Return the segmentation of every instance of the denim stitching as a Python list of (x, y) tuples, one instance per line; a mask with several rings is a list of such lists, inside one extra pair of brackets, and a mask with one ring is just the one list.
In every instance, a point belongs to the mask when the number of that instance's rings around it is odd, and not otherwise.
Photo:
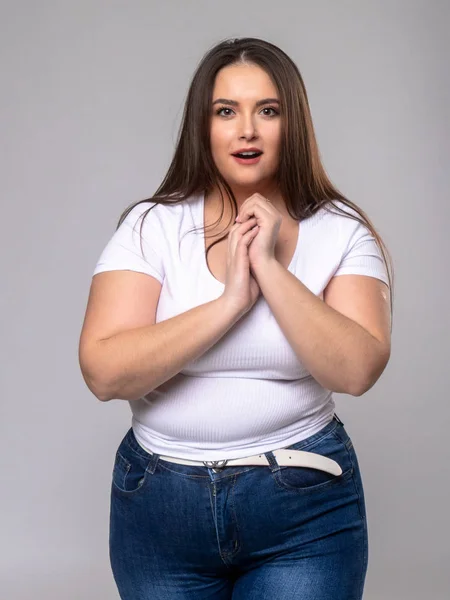
[[(141, 459), (151, 460), (154, 455), (147, 452), (140, 446), (137, 448), (134, 447), (134, 440), (130, 437), (131, 435), (132, 429), (128, 431), (123, 440), (131, 451)], [(308, 444), (299, 448), (292, 448), (288, 445), (287, 449), (297, 450), (295, 449), (304, 450), (313, 447), (320, 442), (327, 436), (335, 432), (335, 431), (340, 423), (333, 418), (325, 427), (329, 426), (330, 424), (334, 423), (334, 427), (326, 432), (317, 439), (312, 441)], [(208, 478), (210, 475), (191, 475), (177, 472), (162, 464), (162, 463), (158, 457), (157, 465), (159, 465), (166, 470), (183, 477), (192, 478)], [(242, 474), (257, 468), (257, 466), (250, 466), (250, 467), (242, 471), (228, 475), (224, 475), (224, 478), (232, 477), (236, 475)], [(300, 440), (290, 446), (294, 446), (304, 440)], [(280, 467), (278, 464), (275, 468), (278, 471)], [(312, 435), (317, 435), (319, 432)], [(148, 464), (146, 469), (148, 471)]]
[[(132, 452), (139, 457), (147, 460), (151, 460), (154, 455), (147, 452), (140, 446), (136, 448), (132, 445), (135, 442), (126, 438), (125, 441), (127, 445)], [(165, 469), (170, 472), (183, 477), (194, 478), (209, 478), (209, 474), (203, 475), (191, 475), (172, 470), (171, 468), (161, 463), (163, 462), (167, 462), (171, 465), (170, 461), (165, 461), (162, 459), (158, 458), (157, 464), (161, 465)], [(251, 466), (237, 473), (223, 476), (226, 478), (253, 470), (257, 466)], [(196, 465), (205, 469), (208, 467), (203, 467), (200, 465)], [(195, 465), (183, 465), (186, 466), (197, 466)]]
[(277, 481), (277, 474), (279, 474), (279, 471), (273, 473), (273, 478), (275, 482), (279, 488), (285, 491), (291, 491), (295, 493), (301, 494), (305, 494), (317, 492), (327, 489), (342, 482), (346, 481), (353, 476), (354, 469), (353, 466), (350, 467), (340, 475), (334, 478), (323, 483), (311, 486), (303, 487), (298, 488), (287, 485), (289, 484), (283, 485)]
[(124, 440), (127, 446), (134, 454), (140, 458), (146, 459), (147, 460), (151, 460), (154, 455), (147, 452), (142, 448), (139, 445), (139, 448), (135, 448), (132, 444), (128, 439)]
[[(335, 431), (339, 423), (334, 419), (331, 421), (324, 427), (328, 427), (334, 422), (335, 426), (322, 434), (320, 437), (303, 446), (299, 447), (295, 447), (303, 441), (296, 442), (285, 448), (291, 450), (307, 451), (308, 448), (313, 448), (328, 436)], [(275, 458), (273, 454), (274, 450), (265, 453), (267, 459), (269, 463), (269, 467), (272, 474), (278, 473), (284, 465), (279, 465)], [(318, 431), (314, 436), (319, 434), (321, 430)]]
[(359, 598), (362, 599), (365, 579), (365, 572), (367, 572), (368, 562), (368, 545), (367, 526), (365, 518), (363, 524), (363, 559), (361, 569), (360, 581), (360, 585)]
[(125, 469), (125, 473), (119, 482), (117, 484), (114, 480), (114, 473), (113, 471), (112, 483), (115, 489), (124, 494), (129, 495), (133, 495), (142, 489), (146, 478), (146, 474), (139, 480), (143, 482), (139, 486), (132, 490), (125, 490), (125, 482), (130, 470), (132, 466), (126, 458), (117, 450), (117, 460), (118, 462), (122, 461)]
[(214, 509), (212, 499), (212, 486), (216, 485), (215, 484), (214, 480), (213, 482), (212, 480), (208, 486), (208, 491), (210, 500), (210, 504), (213, 518), (213, 524), (215, 528), (215, 524)]
[[(192, 478), (209, 479), (209, 474), (203, 475), (192, 475), (184, 473), (181, 473), (172, 469), (164, 464), (162, 463), (167, 462), (170, 464), (173, 464), (168, 461), (165, 461), (162, 459), (159, 464), (164, 469), (182, 477)], [(231, 473), (228, 475), (223, 475), (222, 477), (218, 478), (219, 480), (229, 478), (242, 473), (245, 473), (254, 469), (258, 467), (256, 466), (250, 467), (242, 471), (235, 473)], [(207, 469), (207, 467), (201, 467), (199, 464), (198, 467), (203, 469)], [(188, 464), (183, 466), (189, 466)], [(190, 465), (193, 466), (195, 465)], [(224, 467), (227, 468), (229, 467)]]
[(326, 437), (331, 434), (334, 433), (337, 428), (338, 424), (339, 423), (335, 422), (335, 426), (331, 429), (326, 432), (321, 436), (317, 439), (312, 441), (308, 444), (299, 448), (292, 448), (291, 446), (294, 446), (302, 441), (296, 442), (290, 446), (286, 449), (299, 450), (306, 450), (304, 449), (313, 447), (320, 442)]
[(129, 470), (131, 466), (131, 463), (119, 452), (121, 451), (117, 451), (117, 459), (121, 460), (125, 465), (125, 467)]
[[(122, 478), (121, 485), (122, 483), (122, 488), (126, 488), (125, 487), (125, 481), (131, 467), (131, 464), (122, 456), (120, 452), (117, 452), (117, 460), (120, 461), (120, 459), (123, 463), (125, 468), (125, 472)], [(120, 489), (122, 489), (121, 488), (117, 488)], [(124, 491), (124, 490), (125, 489), (121, 490)]]
[(234, 518), (236, 528), (237, 536), (237, 546), (233, 552), (234, 556), (235, 555), (239, 552), (241, 548), (240, 539), (240, 532), (237, 518), (237, 514), (235, 508), (235, 500), (234, 491), (237, 480), (237, 477), (238, 473), (236, 473), (234, 478), (232, 490), (232, 499), (231, 497), (232, 502)]
[(126, 470), (129, 471), (132, 465), (131, 464), (120, 452), (117, 452), (118, 461), (120, 462), (121, 461), (125, 467)]
[[(351, 475), (358, 497), (358, 509), (361, 515), (360, 502), (360, 498), (356, 488), (353, 476), (354, 472), (354, 464), (347, 449), (349, 455), (351, 467), (341, 474), (333, 479), (318, 485), (301, 488), (292, 487), (288, 485), (282, 485), (277, 479), (276, 475), (280, 473), (281, 467), (275, 470), (272, 470), (273, 478), (278, 487), (284, 490), (293, 491), (302, 494), (312, 492), (316, 490), (325, 489), (344, 480), (348, 480)], [(301, 449), (313, 447), (329, 435), (332, 434), (338, 442), (343, 443), (347, 448), (346, 444), (336, 432), (339, 424), (335, 419), (335, 426), (331, 430), (327, 432), (317, 440), (306, 446)]]
[(239, 551), (241, 547), (239, 543), (240, 540), (239, 535), (239, 530), (236, 513), (235, 506), (234, 488), (237, 480), (237, 473), (233, 477), (232, 486), (230, 492), (230, 501), (232, 520), (235, 525), (237, 533), (238, 541), (238, 546), (234, 548), (231, 552), (227, 551), (224, 551), (223, 554), (230, 558), (235, 556)]
[[(354, 488), (358, 499), (357, 504), (359, 513), (363, 523), (366, 521), (366, 517), (364, 516), (361, 508), (362, 500), (357, 486), (353, 474), (352, 479)], [(347, 453), (350, 461), (352, 465), (352, 474), (354, 473), (355, 467), (351, 454), (347, 445), (348, 439), (345, 443), (342, 439), (336, 432), (335, 435), (341, 443), (343, 443), (346, 448)]]

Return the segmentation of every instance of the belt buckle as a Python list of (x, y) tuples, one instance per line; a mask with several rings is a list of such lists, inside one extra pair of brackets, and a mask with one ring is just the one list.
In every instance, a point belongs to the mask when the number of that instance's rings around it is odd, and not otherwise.
[(217, 472), (224, 468), (228, 462), (228, 459), (220, 461), (202, 461), (205, 466), (213, 469), (214, 472)]

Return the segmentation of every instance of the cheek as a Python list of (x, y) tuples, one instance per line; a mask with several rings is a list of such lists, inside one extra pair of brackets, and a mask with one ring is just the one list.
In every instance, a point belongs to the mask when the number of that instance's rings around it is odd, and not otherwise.
[(271, 157), (273, 162), (278, 163), (280, 157), (281, 145), (281, 136), (278, 131), (273, 137), (271, 147), (273, 150), (272, 154), (271, 152)]
[(226, 134), (228, 133), (219, 128), (212, 127), (210, 133), (210, 141), (211, 151), (214, 158), (217, 162), (224, 162), (228, 158), (230, 150), (232, 146), (232, 136)]
[(210, 134), (212, 142), (219, 147), (228, 144), (232, 142), (233, 138), (236, 134), (235, 129), (230, 121), (221, 121), (213, 120), (210, 129)]
[(278, 125), (272, 129), (271, 134), (271, 144), (274, 149), (278, 152), (280, 148), (281, 144), (281, 127), (279, 123), (276, 124)]

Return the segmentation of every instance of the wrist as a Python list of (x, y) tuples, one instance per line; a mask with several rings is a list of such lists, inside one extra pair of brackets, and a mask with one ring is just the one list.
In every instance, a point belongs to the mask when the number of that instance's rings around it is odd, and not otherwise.
[(251, 264), (251, 271), (257, 281), (265, 277), (263, 276), (268, 276), (273, 269), (279, 264), (275, 257), (263, 260), (256, 264)]
[(219, 313), (222, 317), (227, 323), (231, 322), (233, 324), (240, 320), (240, 319), (245, 313), (240, 306), (237, 306), (234, 302), (230, 300), (223, 294), (215, 300)]

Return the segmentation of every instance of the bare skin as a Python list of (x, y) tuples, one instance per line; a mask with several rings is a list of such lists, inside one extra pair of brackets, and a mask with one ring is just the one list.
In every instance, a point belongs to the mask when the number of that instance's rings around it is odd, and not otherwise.
[[(294, 254), (299, 234), (299, 222), (292, 219), (285, 208), (282, 224), (279, 233), (275, 250), (275, 256), (278, 262), (286, 268), (288, 267)], [(207, 259), (208, 266), (211, 273), (221, 283), (225, 283), (226, 272), (227, 238), (225, 238), (212, 247), (208, 254)], [(232, 218), (232, 209), (231, 204), (226, 204), (223, 217), (214, 227), (207, 228), (204, 242), (205, 246), (205, 254), (208, 247), (227, 232), (233, 224), (233, 220), (227, 228), (226, 227)], [(215, 221), (219, 219), (221, 211), (220, 198), (217, 200), (210, 198), (205, 199), (204, 214), (204, 219), (205, 225), (212, 225)]]
[[(257, 65), (230, 65), (222, 70), (217, 75), (213, 92), (213, 102), (210, 133), (212, 154), (217, 166), (231, 187), (236, 199), (238, 210), (252, 194), (259, 193), (271, 201), (283, 217), (275, 249), (276, 258), (285, 268), (289, 265), (293, 257), (299, 234), (299, 222), (293, 219), (288, 213), (285, 202), (276, 184), (276, 174), (278, 169), (281, 140), (281, 108), (278, 102), (277, 90), (267, 73)], [(222, 190), (224, 197), (224, 213), (222, 219), (213, 227), (206, 230), (205, 241), (205, 252), (212, 243), (229, 231), (234, 224), (232, 203), (225, 190)], [(216, 279), (224, 284), (226, 272), (227, 238), (211, 248), (207, 258), (209, 269)], [(205, 198), (204, 217), (204, 225), (210, 225), (220, 218), (222, 203), (219, 188), (210, 191)], [(244, 165), (237, 163), (232, 154), (242, 148), (259, 148), (263, 153), (258, 164)], [(221, 100), (231, 100), (229, 104)]]

